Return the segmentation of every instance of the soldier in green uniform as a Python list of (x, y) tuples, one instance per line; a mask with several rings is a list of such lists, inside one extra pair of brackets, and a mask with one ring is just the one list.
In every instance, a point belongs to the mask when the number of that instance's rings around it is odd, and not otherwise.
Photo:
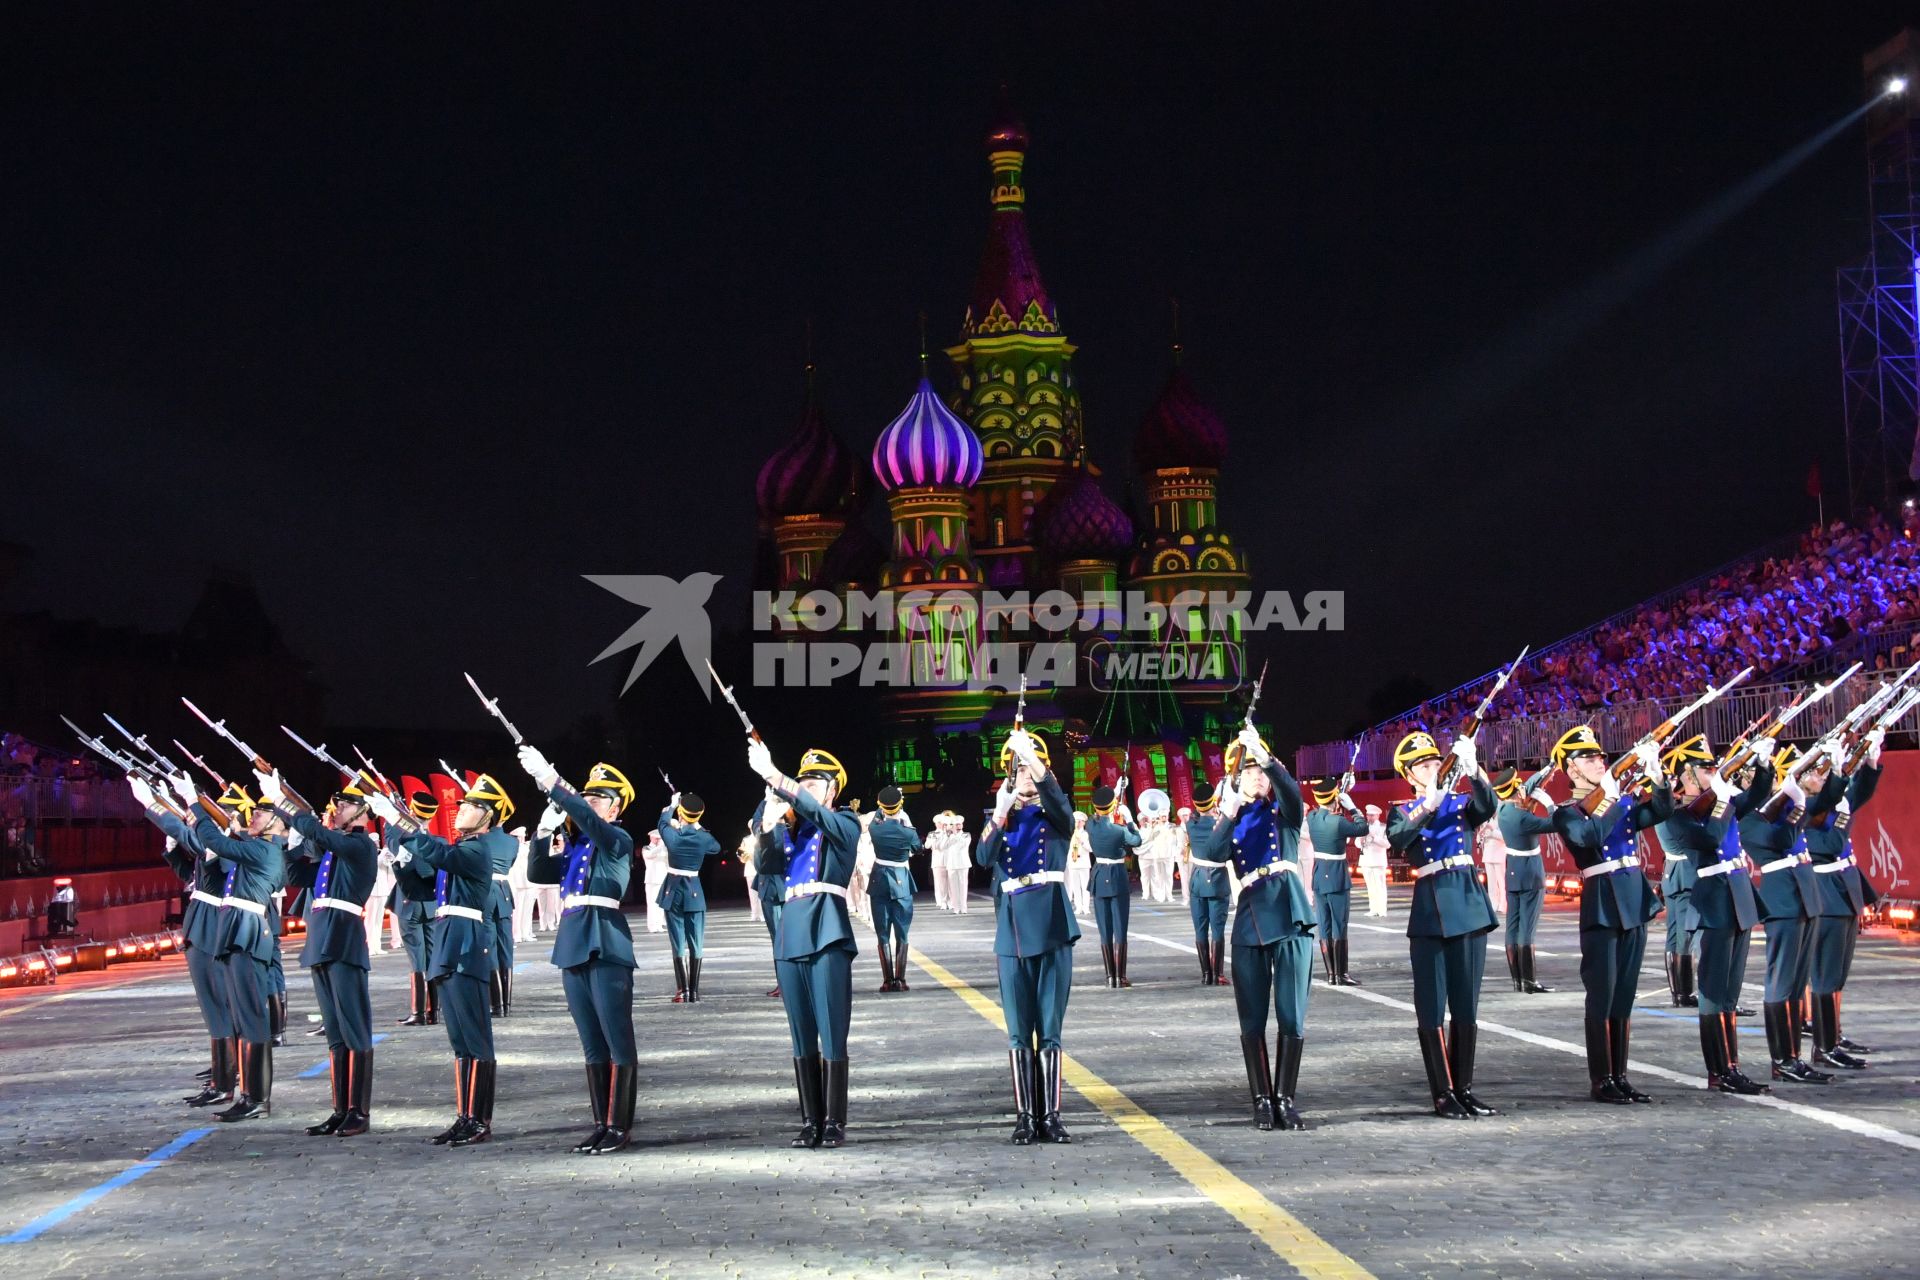
[(1328, 985), (1361, 985), (1349, 973), (1348, 950), (1351, 874), (1346, 851), (1347, 841), (1367, 834), (1367, 823), (1348, 791), (1354, 781), (1350, 774), (1332, 783), (1314, 780), (1309, 789), (1316, 805), (1306, 816), (1306, 828), (1312, 848), (1312, 881), (1320, 952)]
[(657, 827), (667, 852), (666, 876), (656, 901), (665, 913), (677, 982), (673, 1003), (691, 1003), (700, 1001), (700, 979), (704, 952), (705, 900), (699, 872), (706, 858), (722, 853), (718, 840), (701, 826), (705, 802), (695, 794), (677, 792), (662, 812)]
[(1065, 887), (1068, 847), (1075, 826), (1072, 806), (1051, 771), (1049, 748), (1038, 735), (1017, 727), (1004, 744), (999, 763), (1007, 775), (975, 854), (978, 864), (991, 869), (996, 917), (995, 951), (1000, 999), (1007, 1030), (1016, 1119), (1011, 1141), (1016, 1145), (1071, 1142), (1062, 1120), (1062, 1030), (1071, 987), (1073, 945), (1081, 934)]
[(1691, 898), (1697, 881), (1696, 869), (1687, 851), (1667, 849), (1663, 843), (1663, 865), (1661, 879), (1661, 894), (1665, 912), (1665, 967), (1671, 1001), (1675, 1007), (1699, 1007), (1699, 1000), (1695, 990), (1695, 936), (1700, 924)]
[(378, 848), (369, 832), (368, 798), (378, 787), (364, 772), (344, 784), (332, 797), (325, 824), (306, 808), (288, 802), (280, 776), (255, 771), (260, 793), (285, 825), (302, 836), (301, 856), (289, 878), (311, 889), (307, 937), (300, 959), (310, 972), (330, 1051), (331, 1115), (306, 1130), (308, 1136), (359, 1136), (370, 1129), (372, 1042), (369, 984), (370, 957), (362, 917), (377, 874)]
[[(1830, 1084), (1832, 1075), (1814, 1069), (1801, 1058), (1801, 1030), (1793, 1006), (1810, 978), (1812, 958), (1810, 942), (1819, 889), (1800, 826), (1807, 796), (1790, 771), (1798, 750), (1790, 746), (1781, 748), (1771, 762), (1775, 777), (1771, 796), (1739, 819), (1739, 842), (1759, 873), (1760, 914), (1766, 935), (1764, 1015), (1771, 1060), (1772, 1080), (1806, 1084)], [(1768, 763), (1756, 753), (1756, 777)]]
[(909, 991), (905, 973), (909, 932), (913, 915), (914, 884), (909, 857), (926, 852), (920, 838), (903, 812), (904, 797), (897, 786), (888, 785), (876, 795), (877, 812), (869, 818), (867, 833), (874, 852), (874, 870), (867, 885), (870, 910), (876, 932), (883, 978), (879, 992)]
[(1187, 870), (1189, 905), (1200, 963), (1202, 985), (1227, 985), (1225, 937), (1227, 912), (1233, 898), (1230, 860), (1214, 858), (1211, 847), (1214, 828), (1218, 820), (1217, 810), (1218, 788), (1202, 780), (1195, 789), (1191, 814), (1184, 822), (1190, 856)]
[(1591, 728), (1581, 725), (1563, 735), (1552, 750), (1553, 766), (1565, 771), (1572, 784), (1572, 798), (1552, 812), (1555, 825), (1583, 879), (1580, 914), (1581, 975), (1585, 991), (1585, 1031), (1592, 1100), (1617, 1105), (1652, 1101), (1627, 1080), (1631, 1013), (1646, 942), (1646, 926), (1659, 909), (1636, 849), (1636, 834), (1667, 819), (1673, 812), (1672, 791), (1662, 772), (1657, 746), (1649, 742), (1635, 747), (1637, 763), (1653, 790), (1647, 800), (1626, 801)]
[[(403, 878), (396, 875), (392, 899), (410, 969), (410, 1014), (396, 1022), (404, 1026), (438, 1025), (438, 991), (428, 981), (431, 964), (432, 928), (434, 905), (431, 879)], [(439, 814), (439, 802), (430, 790), (418, 789), (406, 797), (409, 813), (421, 824), (430, 824)], [(398, 848), (397, 832), (390, 828), (386, 834), (386, 856), (389, 861)], [(409, 883), (425, 895), (418, 899), (408, 896)]]
[[(760, 897), (763, 918), (769, 934), (770, 944), (777, 950), (778, 934), (787, 885), (786, 866), (792, 851), (791, 822), (766, 819), (769, 803), (779, 800), (770, 792), (763, 799), (750, 826), (750, 834), (754, 842), (754, 868), (756, 876), (752, 890)], [(780, 998), (782, 994), (776, 960), (776, 984), (765, 994), (770, 998)], [(790, 815), (791, 809), (782, 802), (778, 802), (779, 809)]]
[(502, 828), (515, 808), (496, 779), (482, 773), (467, 787), (455, 817), (456, 840), (449, 843), (420, 826), (381, 794), (368, 797), (374, 812), (398, 832), (399, 849), (395, 856), (395, 876), (412, 881), (415, 896), (431, 886), (435, 902), (430, 983), (438, 987), (444, 1022), (456, 1060), (455, 1094), (458, 1113), (454, 1123), (431, 1141), (459, 1148), (491, 1141), (497, 1067), (488, 1000), (488, 978), (494, 972), (493, 931), (486, 912), (493, 896), (493, 874), (509, 870), (517, 853), (517, 842)]
[(1474, 1093), (1472, 1085), (1477, 1052), (1477, 1006), (1484, 974), (1486, 938), (1496, 924), (1491, 902), (1475, 871), (1473, 856), (1475, 829), (1496, 814), (1497, 802), (1491, 784), (1478, 765), (1476, 743), (1469, 736), (1454, 743), (1453, 755), (1469, 784), (1469, 794), (1441, 790), (1440, 776), (1445, 758), (1430, 734), (1416, 731), (1405, 736), (1394, 751), (1395, 772), (1415, 790), (1415, 799), (1394, 806), (1387, 824), (1388, 844), (1404, 856), (1415, 877), (1408, 929), (1417, 1029), (1435, 1115), (1455, 1119), (1498, 1114)]
[(1815, 1065), (1850, 1070), (1866, 1069), (1868, 1062), (1857, 1054), (1866, 1050), (1843, 1043), (1840, 1033), (1840, 998), (1852, 963), (1860, 917), (1866, 905), (1851, 852), (1851, 820), (1872, 797), (1879, 781), (1884, 730), (1876, 728), (1868, 734), (1864, 759), (1850, 776), (1833, 768), (1830, 758), (1809, 771), (1807, 786), (1813, 788), (1803, 832), (1819, 898), (1813, 928), (1810, 980)]
[(1535, 938), (1542, 907), (1546, 879), (1538, 838), (1553, 831), (1552, 817), (1532, 811), (1531, 804), (1540, 803), (1550, 812), (1552, 805), (1544, 792), (1535, 795), (1551, 771), (1539, 770), (1522, 785), (1515, 770), (1506, 770), (1492, 781), (1500, 804), (1496, 817), (1500, 837), (1507, 850), (1504, 869), (1507, 909), (1505, 925), (1505, 953), (1516, 992), (1550, 993), (1552, 989), (1538, 981), (1535, 959)]
[[(773, 763), (769, 749), (754, 735), (748, 745), (748, 764), (793, 816), (785, 901), (775, 945), (776, 967), (789, 1026), (803, 1126), (790, 1145), (797, 1148), (837, 1148), (846, 1141), (849, 1029), (852, 994), (851, 966), (857, 951), (847, 904), (848, 886), (858, 859), (861, 822), (853, 812), (832, 807), (846, 783), (846, 770), (832, 754), (814, 747), (802, 754), (796, 777), (788, 778)], [(767, 827), (787, 817), (769, 802), (756, 820)]]
[[(1766, 798), (1772, 782), (1769, 768), (1743, 793), (1721, 778), (1704, 735), (1695, 735), (1667, 752), (1661, 762), (1676, 786), (1674, 813), (1655, 830), (1669, 859), (1684, 858), (1693, 870), (1692, 908), (1697, 918), (1699, 1029), (1709, 1091), (1754, 1095), (1771, 1091), (1744, 1075), (1739, 1068), (1737, 998), (1746, 973), (1750, 931), (1758, 919), (1756, 899), (1739, 842), (1738, 821)], [(1764, 740), (1756, 745), (1770, 755), (1772, 745)]]
[(1108, 988), (1131, 988), (1127, 973), (1127, 937), (1131, 898), (1131, 885), (1127, 865), (1127, 851), (1140, 846), (1142, 837), (1119, 798), (1127, 782), (1123, 777), (1115, 788), (1099, 787), (1092, 795), (1093, 812), (1085, 826), (1092, 863), (1091, 892)]

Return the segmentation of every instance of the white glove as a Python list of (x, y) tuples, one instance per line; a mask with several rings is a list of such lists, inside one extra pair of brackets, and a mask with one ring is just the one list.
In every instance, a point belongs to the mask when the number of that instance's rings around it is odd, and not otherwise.
[(1129, 787), (1130, 779), (1125, 776), (1121, 776), (1116, 781), (1114, 788), (1116, 798), (1124, 795)]
[(271, 774), (255, 770), (257, 785), (262, 798), (271, 806), (278, 806), (285, 798), (284, 785), (276, 771)]
[(1045, 771), (1041, 763), (1031, 735), (1022, 728), (1010, 734), (1007, 743), (1008, 748), (1020, 763), (1025, 766), (1032, 777), (1037, 778)]
[(1473, 738), (1469, 736), (1456, 739), (1453, 745), (1453, 753), (1463, 775), (1472, 776), (1478, 772), (1479, 765), (1477, 753), (1477, 744)]
[(387, 823), (397, 823), (400, 819), (399, 811), (390, 798), (384, 794), (376, 791), (368, 796), (367, 804), (370, 811)]
[(299, 831), (290, 829), (287, 833), (286, 842), (286, 848), (290, 852), (299, 848), (305, 843), (305, 838)]
[(1434, 780), (1428, 785), (1422, 800), (1422, 805), (1430, 811), (1437, 811), (1444, 802), (1444, 794), (1440, 788), (1438, 780), (1438, 773), (1436, 772)]
[(1730, 802), (1739, 794), (1739, 789), (1715, 772), (1709, 778), (1709, 789), (1719, 800)]
[(393, 860), (394, 865), (400, 867), (407, 867), (413, 859), (413, 853), (410, 849), (403, 847), (394, 853)]
[(1133, 815), (1129, 809), (1123, 805), (1116, 808), (1114, 817), (1116, 822), (1123, 825), (1132, 825), (1134, 821)]
[(545, 808), (535, 828), (535, 833), (538, 838), (545, 839), (554, 835), (561, 827), (565, 819), (564, 812), (556, 805), (549, 803)]
[(1884, 728), (1877, 727), (1868, 733), (1866, 737), (1867, 750), (1865, 759), (1867, 764), (1874, 767), (1879, 767), (1886, 732)]
[(1014, 795), (1011, 789), (1003, 786), (996, 794), (996, 802), (992, 821), (995, 826), (1004, 829), (1013, 806)]
[(1272, 758), (1262, 742), (1257, 731), (1250, 726), (1243, 726), (1236, 738), (1243, 747), (1248, 757), (1264, 768)]
[(177, 840), (171, 836), (167, 836), (164, 845), (165, 851), (169, 853), (173, 852), (178, 846)]
[(1772, 737), (1763, 737), (1754, 741), (1751, 745), (1751, 753), (1754, 759), (1759, 765), (1770, 765), (1775, 754), (1777, 744)]
[(170, 776), (168, 780), (175, 794), (187, 805), (192, 805), (197, 799), (198, 793), (189, 775), (183, 773), (177, 776)]
[(750, 768), (764, 780), (770, 783), (779, 776), (778, 771), (773, 762), (770, 750), (762, 741), (750, 739), (747, 750), (747, 757)]
[(1599, 787), (1609, 800), (1618, 800), (1620, 793), (1620, 787), (1618, 782), (1614, 777), (1610, 768), (1602, 773), (1598, 783)]
[(151, 787), (146, 784), (142, 779), (129, 775), (127, 781), (132, 795), (143, 808), (150, 808), (154, 806), (155, 795)]
[(1337, 797), (1340, 806), (1345, 810), (1356, 815), (1362, 813), (1354, 798), (1343, 789)]
[(1662, 781), (1664, 776), (1660, 760), (1660, 753), (1658, 745), (1652, 742), (1642, 742), (1635, 745), (1632, 750), (1648, 780), (1657, 785)]
[(1183, 806), (1177, 810), (1177, 816), (1181, 822), (1185, 822), (1191, 817), (1192, 811), (1190, 808)]
[(770, 795), (763, 808), (761, 829), (763, 833), (776, 829), (785, 819), (792, 807), (782, 798)]
[(1807, 798), (1804, 790), (1796, 779), (1789, 775), (1783, 779), (1780, 789), (1789, 799), (1796, 808), (1805, 808)]
[(550, 790), (558, 780), (558, 773), (538, 749), (529, 744), (522, 744), (517, 753), (519, 762), (523, 768), (543, 791)]

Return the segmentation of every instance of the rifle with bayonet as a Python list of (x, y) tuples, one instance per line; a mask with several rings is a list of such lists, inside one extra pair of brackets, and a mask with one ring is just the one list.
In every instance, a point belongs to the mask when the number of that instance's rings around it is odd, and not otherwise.
[[(261, 773), (270, 774), (275, 772), (274, 767), (266, 759), (227, 728), (225, 720), (215, 721), (188, 699), (183, 696), (182, 701), (191, 712), (219, 736), (230, 743), (246, 757), (254, 769)], [(285, 800), (299, 808), (313, 812), (313, 806), (290, 786), (283, 783)]]
[(365, 769), (388, 799), (404, 808), (407, 800), (400, 793), (398, 786), (379, 770), (368, 754), (361, 750), (356, 744), (352, 744), (352, 748)]
[[(1916, 706), (1920, 706), (1920, 688), (1906, 690), (1897, 702), (1878, 717), (1873, 729), (1889, 730), (1900, 723)], [(1841, 771), (1850, 776), (1864, 760), (1868, 749), (1867, 734), (1863, 734), (1847, 751)]]
[[(1913, 667), (1897, 681), (1886, 684), (1847, 713), (1839, 723), (1815, 740), (1789, 768), (1786, 775), (1797, 783), (1801, 775), (1816, 768), (1823, 759), (1834, 765), (1844, 764), (1858, 749), (1858, 756), (1864, 756), (1866, 736), (1879, 725), (1880, 716), (1899, 695), (1901, 688), (1918, 667)], [(1780, 809), (1780, 793), (1778, 789), (1760, 812), (1769, 818)], [(1902, 715), (1911, 707), (1900, 708)], [(1850, 768), (1843, 768), (1842, 773), (1850, 772)]]
[[(191, 826), (187, 814), (173, 803), (168, 778), (117, 752), (97, 736), (88, 734), (66, 716), (60, 716), (85, 746), (124, 772), (127, 776), (137, 778), (154, 793), (156, 803)], [(232, 823), (232, 817), (207, 796), (198, 797), (201, 808), (223, 832)]]
[(102, 712), (103, 716), (109, 724), (135, 747), (146, 755), (161, 772), (169, 776), (180, 774), (186, 772), (150, 744), (144, 735), (136, 736), (110, 714)]
[[(1833, 681), (1816, 685), (1797, 696), (1773, 718), (1772, 723), (1756, 735), (1750, 730), (1737, 745), (1729, 750), (1716, 767), (1719, 776), (1732, 781), (1753, 756), (1753, 743), (1761, 739), (1777, 740), (1796, 719), (1831, 695), (1838, 685), (1858, 670), (1861, 664), (1857, 662)], [(1711, 801), (1710, 794), (1694, 803), (1710, 811)]]
[[(1657, 749), (1663, 748), (1683, 723), (1741, 683), (1753, 672), (1750, 665), (1722, 685), (1709, 687), (1706, 692), (1644, 735), (1609, 767), (1609, 772), (1620, 785), (1620, 791), (1624, 796), (1638, 782), (1637, 778), (1629, 780), (1638, 764), (1640, 751), (1649, 744)], [(1575, 802), (1590, 816), (1607, 801), (1603, 788), (1596, 787)]]
[(287, 726), (281, 725), (283, 732), (315, 759), (339, 772), (344, 783), (351, 783), (360, 777), (359, 771), (352, 769), (334, 757), (327, 751), (326, 744), (322, 743), (317, 746), (309, 743), (297, 733)]
[(732, 687), (724, 684), (709, 660), (706, 664), (713, 681), (719, 688), (724, 699), (735, 712), (742, 723), (750, 740), (761, 743), (762, 738), (734, 695)]
[(1475, 738), (1495, 699), (1508, 683), (1520, 664), (1531, 650), (1528, 644), (1500, 675), (1473, 713), (1467, 717), (1449, 747), (1435, 783), (1443, 795), (1451, 791), (1459, 780), (1460, 772), (1456, 748), (1459, 742)]
[(197, 755), (180, 743), (178, 739), (174, 739), (174, 744), (190, 762), (200, 768), (221, 791), (225, 791), (230, 785), (224, 778), (205, 761), (204, 757)]

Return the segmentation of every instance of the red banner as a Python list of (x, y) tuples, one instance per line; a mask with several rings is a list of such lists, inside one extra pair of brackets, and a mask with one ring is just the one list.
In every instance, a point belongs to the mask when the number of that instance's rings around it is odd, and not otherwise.
[(1098, 763), (1098, 781), (1096, 786), (1115, 787), (1120, 776), (1120, 756), (1116, 753), (1101, 751), (1097, 753)]
[(1158, 786), (1156, 774), (1151, 756), (1142, 751), (1134, 754), (1130, 761), (1129, 792), (1130, 797), (1137, 797), (1146, 790)]
[(1201, 745), (1201, 761), (1203, 771), (1206, 777), (1217, 782), (1223, 777), (1225, 770), (1223, 749), (1220, 744), (1210, 741), (1204, 741)]
[(1191, 807), (1193, 794), (1193, 779), (1190, 759), (1184, 750), (1170, 744), (1166, 748), (1168, 781), (1167, 786), (1176, 813), (1180, 808)]
[(430, 776), (431, 789), (439, 803), (439, 808), (431, 828), (435, 834), (446, 840), (454, 839), (454, 818), (466, 789), (462, 784), (443, 774), (436, 772)]

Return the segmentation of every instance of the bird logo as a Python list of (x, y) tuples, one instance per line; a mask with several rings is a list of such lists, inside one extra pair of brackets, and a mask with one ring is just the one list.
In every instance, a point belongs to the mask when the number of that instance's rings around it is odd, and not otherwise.
[(679, 581), (663, 575), (583, 575), (586, 579), (629, 602), (646, 608), (646, 612), (591, 661), (597, 663), (626, 649), (638, 647), (621, 693), (625, 693), (663, 650), (675, 641), (705, 695), (711, 700), (711, 679), (708, 664), (711, 654), (711, 623), (705, 606), (722, 575), (698, 571)]

